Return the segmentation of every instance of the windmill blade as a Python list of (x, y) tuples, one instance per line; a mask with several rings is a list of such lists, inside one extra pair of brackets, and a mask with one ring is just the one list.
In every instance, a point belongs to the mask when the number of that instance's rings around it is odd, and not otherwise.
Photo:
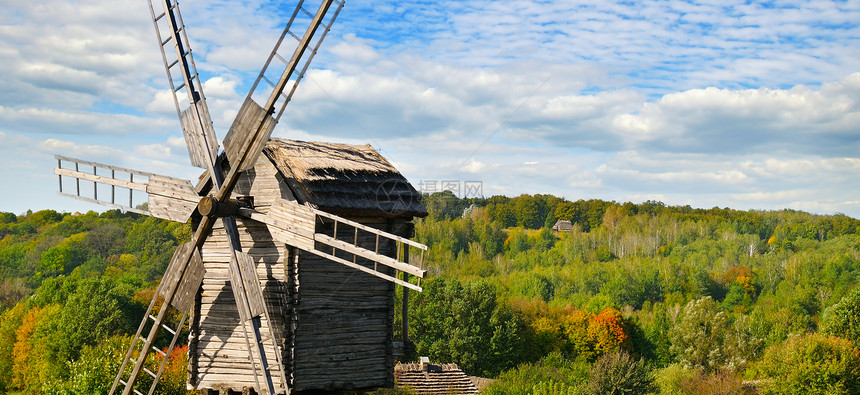
[[(380, 244), (391, 243), (396, 244), (396, 251), (402, 251), (411, 247), (421, 251), (417, 261), (423, 264), (423, 253), (428, 249), (425, 245), (319, 210), (290, 201), (281, 199), (274, 203), (266, 215), (249, 209), (239, 209), (242, 215), (266, 224), (275, 240), (296, 247), (305, 251), (417, 291), (422, 291), (420, 284), (413, 284), (378, 270), (378, 264), (418, 277), (419, 281), (426, 276), (426, 270), (418, 266), (399, 260), (400, 253), (394, 258), (379, 253)], [(376, 238), (376, 250), (369, 250), (358, 245), (359, 237), (368, 234)], [(334, 234), (330, 235), (316, 231), (316, 221), (327, 221), (333, 224)], [(351, 243), (337, 238), (338, 234), (345, 231), (354, 236)], [(358, 258), (374, 263), (374, 268), (367, 267), (358, 263)], [(343, 257), (353, 256), (351, 261)]]
[[(208, 108), (193, 58), (191, 49), (179, 8), (178, 0), (157, 0), (160, 6), (157, 12), (152, 0), (148, 0), (152, 18), (175, 106), (182, 126), (192, 165), (207, 169), (215, 162), (219, 148)], [(179, 98), (184, 94), (187, 98), (188, 105), (179, 104), (187, 101)], [(168, 47), (173, 47), (172, 52)]]
[(147, 185), (147, 192), (149, 195), (149, 201), (148, 206), (150, 215), (160, 218), (181, 222), (187, 222), (191, 215), (197, 207), (199, 199), (192, 185), (189, 181), (175, 178), (157, 175), (151, 175)]
[[(193, 187), (189, 181), (171, 177), (57, 155), (57, 167), (54, 172), (59, 176), (59, 194), (65, 196), (105, 206), (179, 222), (186, 222), (197, 207), (198, 197)], [(143, 196), (147, 197), (147, 209), (141, 209), (139, 205)], [(73, 180), (71, 187), (65, 184)], [(137, 208), (134, 202), (139, 202)]]
[[(161, 281), (165, 285), (159, 287), (158, 295), (162, 297), (166, 302), (172, 305), (179, 311), (186, 312), (191, 308), (198, 289), (202, 283), (205, 272), (201, 255), (199, 250), (195, 248), (190, 243), (186, 243), (176, 249), (169, 265)], [(183, 271), (181, 266), (187, 262), (187, 265)]]
[[(224, 178), (220, 166), (216, 164), (215, 150), (210, 142), (214, 137), (202, 93), (199, 89), (199, 81), (176, 4), (166, 0), (162, 1), (165, 12), (159, 15), (151, 8), (165, 65), (193, 164), (207, 168), (216, 195), (206, 203), (217, 205), (225, 202), (229, 199), (241, 173), (254, 165), (297, 84), (343, 5), (343, 0), (324, 0), (309, 25), (290, 61), (286, 62), (277, 52), (287, 32), (296, 37), (290, 30), (300, 12), (312, 15), (303, 7), (304, 1), (300, 0), (299, 4), (261, 74), (265, 75), (273, 57), (277, 57), (287, 65), (277, 84), (272, 84), (272, 92), (264, 107), (259, 106), (252, 98), (258, 84), (254, 85), (225, 140), (225, 147), (230, 164), (230, 171)], [(221, 217), (231, 249), (230, 279), (231, 286), (243, 324), (250, 319), (265, 381), (265, 393), (274, 394), (275, 390), (268, 364), (263, 340), (261, 336), (261, 316), (271, 323), (262, 295), (261, 287), (252, 259), (242, 252), (234, 216)], [(210, 215), (205, 215), (195, 231), (189, 248), (200, 249), (212, 231), (219, 210), (215, 206)], [(143, 365), (148, 348), (144, 348), (135, 362), (132, 376), (125, 382), (124, 395), (134, 390), (133, 385)], [(172, 270), (184, 272), (190, 266), (194, 254), (178, 254)], [(185, 110), (180, 109), (177, 91), (185, 88), (192, 106)], [(171, 67), (178, 64), (184, 81), (176, 89), (171, 76)], [(169, 64), (164, 46), (172, 40), (178, 58)], [(275, 361), (283, 384), (287, 382), (284, 367), (279, 353), (275, 352)], [(162, 38), (158, 24), (166, 16), (171, 33), (170, 37)], [(327, 14), (330, 18), (314, 44), (310, 44)], [(292, 77), (303, 55), (307, 55), (301, 74)], [(255, 379), (257, 370), (253, 348), (249, 340), (249, 358), (254, 365)], [(153, 338), (160, 328), (156, 324), (147, 339)], [(292, 78), (293, 82), (287, 95), (282, 94)], [(333, 2), (338, 4), (333, 14), (328, 13)], [(269, 326), (269, 340), (274, 341), (275, 337)], [(308, 55), (305, 51), (310, 45), (314, 49)], [(113, 386), (120, 382), (121, 370)], [(257, 392), (264, 392), (258, 381)]]
[[(317, 12), (313, 14), (304, 7), (305, 2), (301, 0), (298, 5), (250, 91), (224, 141), (225, 150), (230, 163), (240, 171), (247, 170), (253, 166), (288, 103), (344, 4), (344, 0), (323, 0)], [(281, 48), (287, 35), (299, 42), (291, 54), (285, 54)], [(306, 32), (301, 36), (295, 34), (307, 23)], [(260, 105), (257, 100), (266, 104)], [(309, 21), (302, 17), (310, 17)]]

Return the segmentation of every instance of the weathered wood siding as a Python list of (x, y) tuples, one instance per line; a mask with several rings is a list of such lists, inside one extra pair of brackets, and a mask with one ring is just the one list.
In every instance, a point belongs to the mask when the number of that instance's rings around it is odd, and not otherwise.
[[(255, 383), (253, 371), (249, 360), (245, 336), (246, 332), (253, 343), (253, 333), (249, 325), (244, 331), (241, 325), (229, 281), (228, 265), (230, 257), (230, 250), (223, 224), (219, 219), (202, 251), (206, 272), (191, 324), (192, 337), (189, 343), (189, 382), (195, 389), (229, 389), (240, 391), (244, 388), (253, 388)], [(273, 241), (265, 225), (254, 221), (237, 218), (237, 226), (243, 250), (255, 259), (258, 276), (263, 286), (264, 296), (273, 323), (272, 327), (277, 341), (266, 340), (265, 345), (270, 366), (274, 366), (274, 352), (284, 353), (285, 331), (290, 312), (287, 306), (286, 273), (283, 263), (287, 248)], [(266, 213), (276, 198), (293, 199), (292, 195), (273, 166), (265, 157), (261, 157), (256, 167), (243, 173), (232, 196), (254, 196), (255, 209)], [(276, 367), (271, 371), (276, 388), (283, 384)], [(268, 337), (268, 323), (264, 319), (262, 331), (264, 339)]]
[[(276, 346), (281, 353), (287, 376), (287, 385), (292, 391), (341, 390), (393, 386), (393, 360), (392, 347), (394, 304), (394, 287), (392, 283), (288, 246), (274, 242), (265, 225), (254, 221), (236, 219), (243, 249), (255, 258), (276, 339), (266, 343), (267, 355), (272, 355)], [(189, 344), (189, 384), (196, 389), (230, 389), (237, 391), (254, 386), (254, 377), (247, 355), (247, 347), (230, 287), (228, 269), (229, 250), (223, 226), (219, 221), (202, 252), (206, 273), (192, 320), (192, 338)], [(265, 156), (261, 156), (256, 167), (243, 175), (234, 191), (234, 196), (254, 196), (255, 209), (265, 213), (276, 198), (294, 199), (282, 177)], [(411, 237), (411, 227), (403, 220), (368, 218), (349, 218), (355, 221), (405, 237)], [(352, 243), (355, 238), (351, 228), (340, 228), (336, 238)], [(375, 237), (360, 236), (359, 245), (371, 250), (375, 249)], [(382, 243), (379, 252), (394, 257), (394, 246)], [(332, 229), (319, 224), (316, 231), (332, 235)], [(278, 372), (273, 370), (272, 375), (277, 388), (281, 383)], [(263, 333), (266, 338), (269, 323), (263, 320)], [(352, 260), (352, 255), (338, 254), (342, 258)], [(359, 258), (359, 263), (369, 266), (373, 264)]]
[[(309, 390), (358, 389), (393, 385), (393, 357), (392, 348), (394, 301), (394, 284), (379, 278), (299, 250), (294, 250), (299, 255), (290, 259), (289, 271), (295, 286), (295, 304), (292, 367), (295, 391)], [(351, 218), (355, 221), (386, 231), (402, 235), (405, 228), (403, 221)], [(353, 227), (338, 228), (338, 239), (351, 243), (355, 241)], [(358, 245), (371, 250), (375, 249), (376, 237), (359, 235)], [(380, 253), (394, 257), (393, 243), (380, 245)], [(319, 225), (316, 231), (332, 235), (331, 226)], [(357, 263), (373, 268), (373, 263), (358, 258)], [(344, 253), (337, 256), (351, 261), (354, 256)], [(386, 274), (393, 275), (393, 270), (380, 265), (378, 270), (387, 269)]]

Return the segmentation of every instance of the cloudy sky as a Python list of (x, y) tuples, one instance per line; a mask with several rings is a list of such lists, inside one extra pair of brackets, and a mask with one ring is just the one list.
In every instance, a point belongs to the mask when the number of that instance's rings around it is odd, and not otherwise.
[[(573, 200), (594, 198), (638, 202), (657, 199), (668, 204), (746, 209), (795, 209), (860, 217), (860, 1), (707, 1), (515, 0), (349, 0), (276, 130), (275, 137), (370, 144), (393, 162), (417, 188), (427, 189), (481, 182), (483, 196), (551, 193)], [(52, 208), (68, 212), (101, 208), (56, 195), (55, 153), (183, 178), (196, 177), (200, 170), (190, 167), (145, 0), (1, 0), (0, 11), (0, 211)], [(249, 87), (296, 2), (187, 0), (180, 3), (219, 138), (223, 138)]]

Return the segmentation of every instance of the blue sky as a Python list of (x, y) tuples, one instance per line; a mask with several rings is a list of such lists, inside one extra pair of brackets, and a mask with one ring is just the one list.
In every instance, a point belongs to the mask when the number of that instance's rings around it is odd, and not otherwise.
[[(373, 144), (417, 186), (432, 186), (434, 181), (482, 181), (484, 194), (552, 193), (572, 200), (595, 198), (620, 201), (662, 200), (668, 204), (746, 209), (793, 209), (860, 216), (860, 1), (537, 1), (349, 1), (274, 133), (275, 137)], [(0, 6), (0, 157), (1, 211), (21, 212), (46, 208), (77, 212), (101, 208), (55, 195), (54, 153), (183, 178), (197, 177), (199, 170), (190, 166), (163, 70), (145, 0), (39, 1), (6, 0)], [(295, 2), (186, 0), (180, 3), (218, 135), (222, 138)]]

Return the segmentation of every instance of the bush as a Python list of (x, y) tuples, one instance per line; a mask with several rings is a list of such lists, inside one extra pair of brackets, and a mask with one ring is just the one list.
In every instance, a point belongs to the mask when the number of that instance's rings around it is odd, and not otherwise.
[(540, 382), (533, 387), (532, 391), (532, 395), (578, 395), (583, 393), (580, 387), (558, 382)]
[(764, 394), (860, 394), (860, 353), (850, 340), (818, 334), (792, 335), (785, 343), (772, 346), (768, 348), (758, 366), (759, 372), (772, 380), (764, 389)]
[(592, 367), (589, 373), (588, 392), (598, 395), (607, 394), (645, 394), (653, 389), (653, 381), (649, 370), (645, 364), (644, 359), (635, 360), (628, 354), (622, 350), (602, 355)]
[(94, 346), (85, 346), (81, 351), (80, 358), (73, 362), (69, 363), (70, 376), (67, 382), (57, 386), (54, 390), (59, 394), (65, 393), (74, 394), (89, 394), (108, 393), (130, 342), (130, 338), (126, 336), (116, 336), (105, 340)]
[(697, 375), (698, 370), (686, 367), (678, 363), (675, 363), (668, 366), (655, 372), (654, 379), (656, 385), (659, 389), (659, 394), (666, 395), (682, 395), (685, 393), (681, 383), (685, 383), (689, 379)]
[[(68, 364), (70, 375), (66, 381), (52, 383), (46, 392), (59, 395), (84, 394), (104, 394), (108, 393), (129, 346), (131, 338), (127, 336), (113, 336), (102, 341), (94, 346), (86, 346), (81, 350), (79, 359)], [(186, 380), (187, 346), (176, 346), (168, 356), (168, 362), (154, 393), (169, 395), (183, 395), (193, 392), (186, 391)], [(145, 367), (153, 372), (157, 372), (162, 361), (162, 357), (155, 353), (150, 353), (147, 357)], [(146, 391), (152, 385), (152, 377), (142, 372), (138, 377), (135, 386), (138, 390)], [(130, 363), (126, 368), (126, 373), (124, 377), (128, 377), (132, 368)]]
[(709, 395), (736, 395), (751, 394), (755, 392), (750, 389), (746, 388), (743, 383), (734, 371), (726, 370), (727, 371), (713, 372), (709, 374), (699, 371), (692, 376), (684, 378), (680, 382), (681, 393), (686, 394)]

